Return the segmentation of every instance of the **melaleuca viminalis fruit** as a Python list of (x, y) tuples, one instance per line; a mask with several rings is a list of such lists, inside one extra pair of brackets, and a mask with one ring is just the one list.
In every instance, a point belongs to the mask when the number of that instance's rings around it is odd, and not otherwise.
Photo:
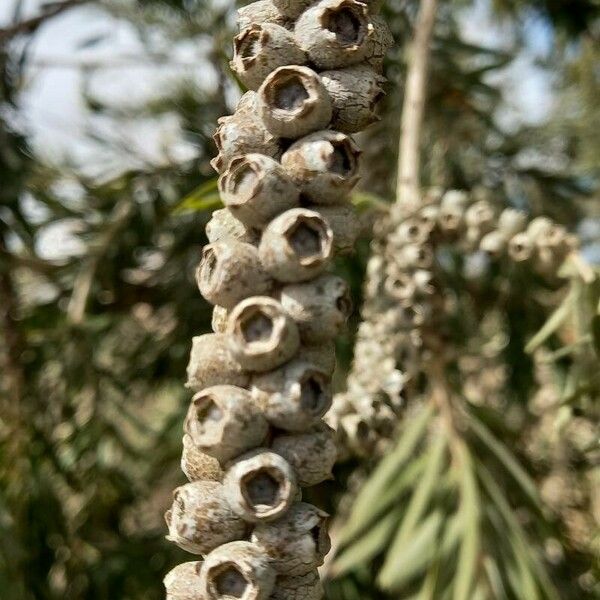
[(471, 192), (431, 188), (423, 193), (422, 204), (414, 213), (396, 215), (396, 207), (392, 207), (390, 216), (376, 225), (371, 257), (368, 264), (362, 322), (359, 327), (353, 363), (346, 391), (337, 395), (327, 420), (337, 433), (339, 446), (344, 454), (372, 455), (384, 452), (412, 390), (416, 389), (430, 359), (444, 349), (438, 337), (448, 308), (439, 283), (443, 267), (437, 260), (440, 248), (452, 247), (466, 254), (480, 253), (492, 262), (511, 261), (544, 278), (553, 278), (568, 255), (577, 249), (578, 239), (547, 217), (530, 218), (524, 212), (511, 208), (500, 208), (483, 196), (483, 191)]
[(215, 211), (206, 229), (208, 240), (195, 276), (201, 293), (213, 306), (213, 332), (195, 337), (188, 367), (188, 387), (195, 392), (186, 417), (182, 469), (191, 482), (177, 489), (167, 519), (170, 540), (203, 559), (177, 566), (165, 578), (168, 599), (318, 600), (324, 596), (317, 569), (330, 549), (326, 512), (302, 501), (301, 489), (328, 480), (337, 456), (334, 431), (322, 421), (332, 402), (331, 379), (335, 364), (334, 341), (352, 310), (346, 281), (330, 273), (334, 255), (352, 250), (359, 228), (349, 196), (358, 180), (360, 150), (350, 136), (377, 120), (376, 105), (383, 93), (382, 58), (392, 42), (390, 31), (373, 6), (357, 0), (259, 0), (240, 9), (231, 67), (247, 89), (233, 115), (220, 117), (214, 138), (219, 153), (211, 163), (219, 175), (219, 189), (225, 208)]

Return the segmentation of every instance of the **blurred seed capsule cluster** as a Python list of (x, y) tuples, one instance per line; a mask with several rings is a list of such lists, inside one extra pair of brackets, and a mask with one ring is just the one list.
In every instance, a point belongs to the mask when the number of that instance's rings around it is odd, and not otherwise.
[(578, 248), (578, 239), (547, 217), (530, 218), (523, 212), (510, 208), (498, 210), (493, 203), (474, 194), (456, 190), (442, 191), (433, 187), (424, 193), (422, 206), (412, 214), (396, 214), (397, 207), (392, 207), (390, 216), (380, 221), (376, 226), (371, 257), (367, 269), (363, 320), (359, 328), (353, 364), (347, 383), (347, 391), (337, 395), (327, 419), (338, 435), (338, 442), (345, 455), (368, 455), (385, 451), (407, 396), (421, 389), (423, 375), (430, 360), (452, 350), (444, 341), (444, 324), (452, 299), (444, 291), (444, 249), (452, 248), (466, 254), (480, 253), (490, 261), (508, 261), (521, 264), (541, 277), (554, 277), (567, 256)]
[(359, 229), (349, 196), (358, 179), (360, 151), (350, 135), (375, 122), (377, 102), (383, 94), (382, 60), (392, 41), (388, 27), (377, 17), (375, 7), (357, 0), (260, 0), (240, 9), (231, 67), (248, 90), (240, 100), (234, 114), (220, 118), (214, 138), (219, 152), (211, 164), (219, 174), (219, 189), (225, 208), (215, 212), (206, 229), (208, 240), (195, 276), (201, 293), (214, 306), (213, 333), (193, 338), (187, 386), (195, 392), (187, 413), (181, 465), (190, 482), (175, 491), (172, 506), (165, 514), (171, 541), (202, 559), (177, 566), (164, 580), (168, 600), (318, 600), (324, 596), (317, 571), (329, 549), (326, 513), (302, 500), (301, 488), (328, 480), (337, 455), (334, 431), (322, 420), (332, 403), (331, 379), (335, 364), (334, 340), (352, 310), (347, 282), (328, 271), (335, 254), (352, 250)]

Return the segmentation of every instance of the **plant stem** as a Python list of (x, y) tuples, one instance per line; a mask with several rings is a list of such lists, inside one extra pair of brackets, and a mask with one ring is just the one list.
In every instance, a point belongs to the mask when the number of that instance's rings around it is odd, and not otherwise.
[(408, 72), (402, 114), (398, 167), (396, 202), (405, 210), (413, 210), (419, 205), (420, 179), (420, 142), (425, 104), (425, 91), (429, 60), (429, 53), (437, 8), (437, 0), (422, 0), (417, 19), (411, 57)]

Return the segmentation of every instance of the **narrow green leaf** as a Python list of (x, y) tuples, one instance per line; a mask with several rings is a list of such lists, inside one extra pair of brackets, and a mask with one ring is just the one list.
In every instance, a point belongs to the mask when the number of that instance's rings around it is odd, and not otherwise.
[(401, 556), (394, 559), (394, 570), (384, 582), (387, 589), (397, 589), (425, 570), (434, 553), (434, 549), (437, 545), (437, 540), (443, 521), (443, 514), (441, 510), (436, 510), (424, 519), (422, 523), (415, 531), (403, 548)]
[(360, 512), (353, 510), (351, 517), (340, 533), (339, 538), (339, 545), (343, 546), (350, 542), (353, 538), (360, 534), (367, 529), (386, 511), (394, 504), (397, 504), (408, 489), (412, 488), (417, 479), (421, 476), (425, 463), (424, 457), (420, 457), (406, 465), (404, 469), (388, 487), (382, 494), (378, 501)]
[(427, 456), (427, 460), (423, 474), (414, 491), (399, 529), (386, 556), (384, 565), (378, 576), (378, 583), (385, 589), (389, 589), (392, 585), (395, 572), (402, 559), (405, 546), (428, 506), (438, 482), (438, 477), (443, 465), (447, 447), (447, 439), (445, 435), (441, 434), (435, 438)]
[(539, 559), (534, 549), (529, 546), (526, 534), (500, 489), (496, 483), (493, 477), (483, 465), (479, 463), (478, 468), (478, 476), (487, 493), (508, 527), (519, 542), (521, 547), (525, 550), (524, 556), (530, 563), (534, 569), (538, 580), (541, 585), (545, 595), (550, 600), (559, 600), (558, 592), (552, 583), (544, 566)]
[(504, 586), (500, 570), (494, 559), (487, 554), (483, 560), (483, 566), (485, 571), (489, 586), (494, 596), (498, 600), (502, 600), (508, 596)]
[(525, 347), (525, 351), (530, 354), (534, 352), (538, 348), (553, 334), (563, 325), (571, 313), (576, 303), (576, 295), (573, 289), (570, 292), (548, 319), (542, 327), (531, 339)]
[(532, 479), (506, 446), (494, 436), (492, 432), (476, 417), (470, 413), (469, 418), (470, 427), (481, 441), (496, 457), (504, 466), (517, 482), (525, 493), (536, 507), (541, 510), (541, 504), (536, 486)]
[(471, 593), (475, 580), (480, 543), (480, 534), (479, 523), (480, 519), (479, 506), (479, 494), (471, 456), (466, 446), (461, 446), (461, 464), (460, 493), (461, 497), (460, 504), (460, 513), (463, 524), (463, 536), (457, 564), (453, 600), (468, 600), (472, 597)]
[(375, 525), (363, 536), (350, 546), (346, 548), (334, 562), (331, 568), (331, 573), (332, 577), (338, 577), (359, 566), (367, 562), (382, 551), (385, 547), (390, 537), (397, 526), (399, 515), (399, 509), (389, 513)]
[(360, 492), (354, 504), (349, 520), (349, 525), (341, 534), (342, 540), (349, 540), (361, 529), (366, 522), (379, 512), (379, 502), (400, 474), (405, 464), (412, 456), (425, 431), (433, 410), (431, 406), (427, 406), (410, 422), (405, 422), (403, 430), (395, 447), (387, 456), (383, 458), (369, 479)]
[(597, 355), (600, 359), (600, 314), (593, 316), (591, 326), (594, 346)]
[(173, 214), (180, 214), (190, 212), (196, 212), (211, 211), (223, 205), (218, 190), (218, 178), (212, 178), (199, 186), (183, 198), (173, 209)]

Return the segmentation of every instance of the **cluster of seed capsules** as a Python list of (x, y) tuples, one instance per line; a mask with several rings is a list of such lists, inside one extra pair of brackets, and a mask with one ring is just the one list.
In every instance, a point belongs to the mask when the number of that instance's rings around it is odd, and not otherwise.
[(168, 600), (318, 600), (324, 596), (317, 569), (330, 548), (326, 513), (302, 500), (301, 489), (329, 479), (337, 456), (334, 432), (322, 419), (332, 404), (331, 379), (335, 366), (334, 339), (351, 311), (347, 282), (328, 271), (335, 253), (351, 251), (359, 230), (349, 196), (358, 179), (359, 150), (350, 135), (373, 123), (384, 80), (381, 74), (383, 56), (391, 43), (390, 31), (368, 4), (354, 0), (260, 0), (239, 10), (240, 33), (235, 37), (232, 69), (247, 89), (233, 115), (220, 118), (215, 138), (219, 153), (212, 163), (219, 174), (219, 189), (225, 208), (214, 213), (206, 229), (208, 240), (196, 275), (200, 292), (213, 306), (213, 333), (194, 337), (186, 384), (195, 391), (186, 419), (182, 469), (191, 482), (175, 490), (173, 505), (166, 514), (170, 540), (203, 559), (179, 565), (164, 578)]
[(340, 443), (347, 454), (371, 454), (380, 445), (383, 452), (397, 424), (399, 413), (405, 410), (405, 400), (422, 387), (422, 376), (429, 360), (449, 350), (442, 338), (445, 318), (453, 308), (440, 283), (441, 266), (438, 260), (441, 248), (450, 247), (464, 254), (481, 252), (494, 261), (507, 260), (525, 265), (540, 276), (554, 277), (567, 256), (577, 248), (578, 239), (547, 217), (529, 219), (525, 213), (508, 207), (500, 211), (489, 201), (463, 191), (453, 190), (445, 192), (433, 188), (424, 193), (423, 204), (414, 214), (396, 216), (394, 206), (391, 217), (380, 222), (377, 226), (372, 255), (368, 265), (363, 321), (359, 327), (352, 370), (348, 378), (348, 390), (336, 397), (327, 421), (337, 430)]

